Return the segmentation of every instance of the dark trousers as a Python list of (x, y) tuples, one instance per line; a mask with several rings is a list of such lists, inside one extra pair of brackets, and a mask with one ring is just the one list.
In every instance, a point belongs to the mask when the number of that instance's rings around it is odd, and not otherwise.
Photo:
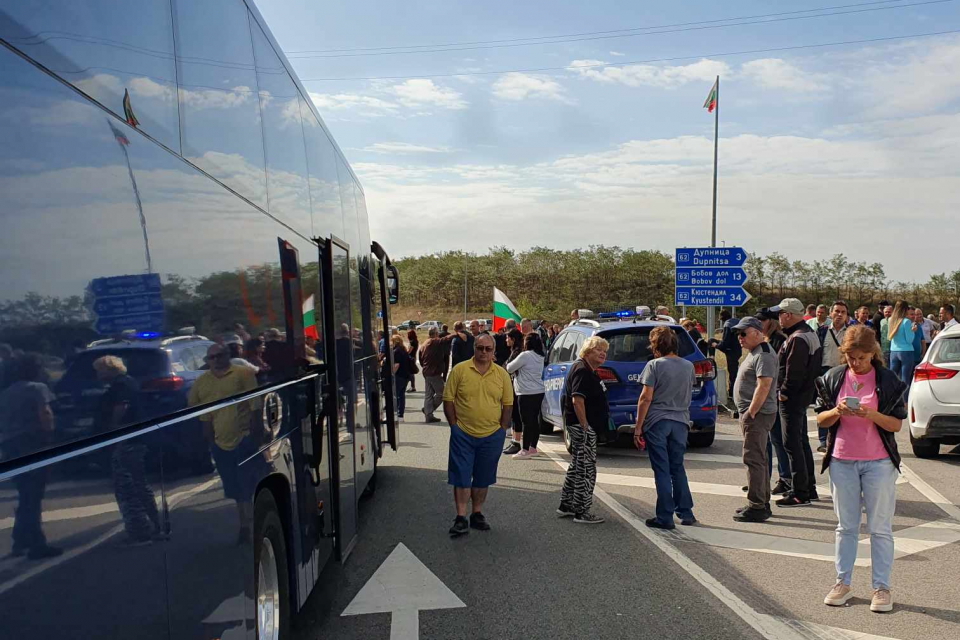
[(397, 412), (398, 417), (403, 417), (405, 408), (405, 399), (407, 387), (410, 379), (408, 377), (394, 376), (395, 384)]
[(806, 404), (797, 407), (781, 404), (780, 409), (781, 424), (783, 430), (784, 444), (789, 460), (792, 473), (792, 489), (797, 498), (804, 500), (809, 499), (815, 486), (813, 456), (807, 433)]
[(42, 529), (41, 521), (42, 515), (42, 503), (47, 482), (47, 469), (44, 468), (26, 473), (16, 477), (14, 483), (18, 491), (18, 505), (16, 509), (12, 535), (14, 551), (28, 551), (34, 548), (41, 548), (46, 546), (46, 539)]
[(740, 351), (723, 351), (727, 363), (728, 379), (728, 391), (727, 395), (729, 406), (735, 406), (735, 402), (734, 387), (737, 375), (739, 364), (739, 360), (742, 355), (742, 350)]
[(771, 491), (768, 467), (769, 462), (768, 451), (770, 440), (769, 435), (775, 420), (775, 414), (771, 413), (767, 414), (759, 413), (751, 419), (746, 413), (740, 413), (740, 427), (743, 438), (742, 459), (747, 470), (748, 502), (751, 509), (760, 510), (769, 508)]
[(138, 540), (147, 540), (160, 529), (159, 515), (153, 491), (146, 480), (145, 461), (147, 450), (146, 445), (121, 443), (115, 446), (112, 456), (112, 470), (114, 478), (116, 499), (127, 534), (132, 538)]
[(780, 415), (777, 412), (770, 434), (770, 438), (768, 442), (768, 467), (771, 477), (773, 472), (773, 451), (776, 451), (777, 465), (779, 479), (789, 484), (792, 478), (789, 458), (784, 445), (784, 441)]
[(522, 435), (522, 447), (524, 450), (537, 447), (540, 433), (539, 422), (541, 405), (545, 394), (522, 395), (517, 396), (521, 420), (523, 426)]

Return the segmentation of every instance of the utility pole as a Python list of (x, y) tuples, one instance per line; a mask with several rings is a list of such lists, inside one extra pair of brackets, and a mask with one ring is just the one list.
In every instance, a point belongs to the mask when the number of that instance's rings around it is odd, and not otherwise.
[(467, 319), (467, 262), (468, 254), (465, 253), (464, 258), (463, 273), (464, 271), (464, 296), (463, 319), (464, 323), (466, 323)]

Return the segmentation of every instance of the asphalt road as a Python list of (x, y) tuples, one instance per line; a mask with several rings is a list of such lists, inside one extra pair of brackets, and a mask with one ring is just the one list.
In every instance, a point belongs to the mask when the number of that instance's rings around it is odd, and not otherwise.
[[(710, 449), (689, 450), (686, 466), (693, 489), (698, 526), (667, 532), (649, 531), (641, 522), (652, 514), (655, 497), (647, 454), (626, 448), (601, 449), (595, 512), (608, 518), (605, 524), (587, 527), (555, 516), (567, 456), (557, 435), (542, 438), (543, 456), (530, 462), (502, 458), (498, 484), (492, 489), (485, 513), (495, 529), (451, 541), (447, 533), (454, 512), (446, 475), (448, 426), (419, 423), (422, 394), (409, 394), (399, 453), (388, 452), (381, 462), (378, 494), (362, 503), (360, 540), (346, 563), (329, 567), (296, 623), (296, 639), (390, 638), (390, 613), (343, 617), (342, 613), (385, 559), (401, 542), (465, 604), (465, 608), (420, 612), (420, 638), (613, 638), (628, 637), (693, 638), (895, 638), (900, 640), (960, 637), (960, 523), (955, 505), (960, 498), (960, 454), (947, 454), (936, 460), (915, 460), (903, 431), (900, 444), (910, 480), (898, 484), (898, 509), (894, 528), (898, 555), (893, 568), (895, 610), (887, 615), (869, 612), (869, 566), (857, 566), (854, 575), (856, 598), (843, 608), (827, 608), (821, 601), (834, 582), (833, 547), (835, 522), (825, 476), (818, 477), (824, 499), (810, 507), (781, 512), (765, 524), (737, 524), (730, 516), (746, 501), (738, 488), (746, 482), (733, 420), (722, 420), (719, 439)], [(869, 545), (861, 543), (863, 564), (869, 564)]]

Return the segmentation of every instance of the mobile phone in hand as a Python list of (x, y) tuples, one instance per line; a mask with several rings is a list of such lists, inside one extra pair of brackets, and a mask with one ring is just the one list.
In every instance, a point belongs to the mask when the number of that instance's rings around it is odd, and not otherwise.
[(860, 410), (860, 402), (859, 398), (853, 397), (845, 397), (844, 400), (848, 409), (855, 411)]

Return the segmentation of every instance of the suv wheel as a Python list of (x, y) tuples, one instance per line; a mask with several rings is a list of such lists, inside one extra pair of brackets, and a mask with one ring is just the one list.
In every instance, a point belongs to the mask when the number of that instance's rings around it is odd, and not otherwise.
[(938, 440), (929, 438), (915, 439), (911, 433), (910, 440), (914, 455), (919, 458), (936, 458), (939, 454), (940, 444)]
[(539, 418), (539, 422), (540, 432), (541, 435), (549, 435), (553, 433), (555, 429), (554, 425), (541, 414)]
[(711, 446), (715, 439), (715, 431), (708, 432), (704, 432), (688, 433), (688, 446), (692, 448), (703, 448)]

